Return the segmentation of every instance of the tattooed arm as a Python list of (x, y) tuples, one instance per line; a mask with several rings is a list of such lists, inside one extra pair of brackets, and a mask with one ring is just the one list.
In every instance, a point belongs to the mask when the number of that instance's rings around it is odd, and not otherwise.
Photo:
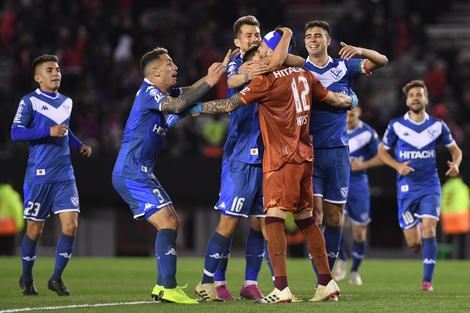
[(235, 94), (235, 95), (228, 99), (221, 99), (205, 102), (202, 103), (202, 113), (207, 114), (213, 114), (228, 113), (233, 111), (245, 105), (241, 98), (239, 94)]
[(165, 98), (161, 103), (161, 111), (171, 113), (181, 114), (183, 112), (187, 110), (194, 105), (194, 103), (198, 101), (211, 87), (208, 83), (204, 81), (204, 82), (192, 90), (176, 98), (170, 97)]

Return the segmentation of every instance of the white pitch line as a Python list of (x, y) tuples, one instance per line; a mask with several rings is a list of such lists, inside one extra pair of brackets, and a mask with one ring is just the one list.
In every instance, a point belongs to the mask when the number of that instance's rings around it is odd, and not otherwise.
[(37, 310), (51, 310), (75, 308), (94, 307), (110, 306), (127, 305), (145, 304), (156, 303), (153, 301), (140, 301), (136, 302), (131, 302), (113, 303), (91, 304), (72, 305), (66, 306), (59, 306), (41, 307), (25, 308), (17, 309), (1, 310), (0, 313), (21, 312)]

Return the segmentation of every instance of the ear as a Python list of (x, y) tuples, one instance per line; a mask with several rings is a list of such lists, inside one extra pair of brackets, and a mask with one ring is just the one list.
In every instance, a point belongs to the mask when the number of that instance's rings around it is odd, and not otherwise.
[(331, 43), (331, 36), (328, 36), (327, 41), (327, 45), (328, 47)]
[(234, 38), (234, 43), (236, 47), (240, 48), (241, 44), (240, 45), (240, 40), (238, 38)]
[(38, 83), (40, 84), (42, 81), (40, 75), (36, 74), (34, 76), (34, 80)]

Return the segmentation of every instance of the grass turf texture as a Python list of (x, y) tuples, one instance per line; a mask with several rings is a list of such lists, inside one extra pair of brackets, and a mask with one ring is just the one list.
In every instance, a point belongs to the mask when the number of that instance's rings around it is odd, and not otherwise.
[[(434, 292), (420, 292), (423, 267), (421, 260), (365, 260), (361, 268), (362, 286), (352, 286), (345, 280), (338, 283), (341, 289), (341, 295), (338, 302), (311, 303), (306, 301), (314, 296), (314, 275), (309, 259), (288, 259), (288, 277), (291, 290), (297, 297), (304, 299), (303, 303), (260, 305), (248, 300), (240, 300), (223, 303), (212, 303), (202, 302), (196, 305), (187, 305), (167, 303), (153, 303), (150, 294), (156, 281), (156, 262), (154, 258), (72, 258), (63, 276), (65, 284), (72, 293), (70, 297), (60, 297), (47, 289), (47, 283), (54, 266), (54, 259), (39, 256), (35, 263), (34, 274), (36, 287), (40, 296), (23, 296), (18, 284), (21, 271), (21, 261), (19, 257), (0, 257), (0, 312), (22, 311), (27, 308), (50, 312), (66, 311), (71, 312), (161, 312), (219, 312), (223, 311), (236, 312), (314, 312), (318, 311), (325, 312), (470, 312), (470, 261), (450, 261), (438, 260), (433, 282)], [(180, 285), (189, 284), (185, 291), (189, 296), (195, 298), (194, 289), (202, 276), (203, 258), (185, 258), (179, 257), (177, 278)], [(227, 275), (228, 287), (233, 296), (238, 297), (244, 280), (245, 261), (241, 258), (230, 259)], [(266, 296), (273, 288), (268, 267), (264, 263), (259, 279), (259, 287)], [(44, 309), (44, 307), (63, 307), (54, 309)], [(105, 306), (92, 306), (98, 304), (105, 304)]]

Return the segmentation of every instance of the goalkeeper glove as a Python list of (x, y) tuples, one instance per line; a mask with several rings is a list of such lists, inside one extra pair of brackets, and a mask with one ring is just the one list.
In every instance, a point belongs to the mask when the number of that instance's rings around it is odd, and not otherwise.
[(202, 111), (202, 106), (201, 102), (197, 102), (195, 106), (191, 107), (187, 112), (191, 114), (192, 116), (196, 116), (200, 114)]
[(358, 104), (358, 98), (356, 94), (351, 90), (351, 94), (349, 95), (352, 99), (352, 101), (350, 105), (350, 110), (355, 108)]

